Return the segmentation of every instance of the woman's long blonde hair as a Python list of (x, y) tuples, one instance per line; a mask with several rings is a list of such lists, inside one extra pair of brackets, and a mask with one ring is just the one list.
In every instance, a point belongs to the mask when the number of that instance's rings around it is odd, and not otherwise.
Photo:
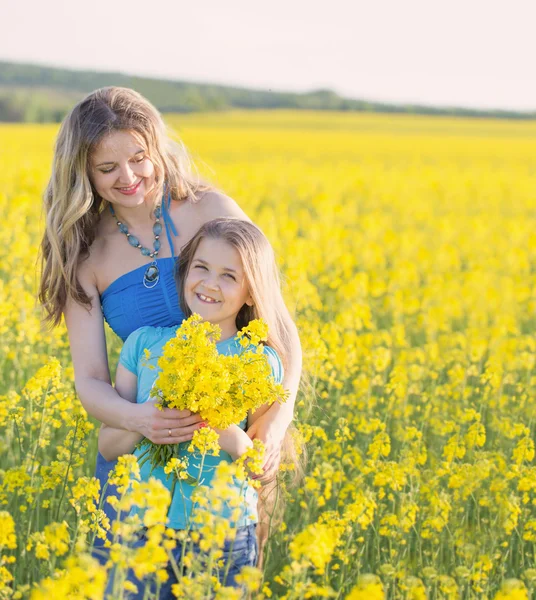
[(186, 302), (183, 285), (200, 242), (205, 238), (223, 240), (238, 251), (240, 256), (247, 283), (253, 302), (252, 306), (244, 304), (236, 317), (236, 325), (239, 330), (254, 319), (263, 319), (268, 326), (268, 337), (267, 344), (278, 353), (284, 367), (288, 367), (290, 348), (290, 335), (285, 323), (288, 312), (282, 296), (279, 273), (271, 244), (260, 229), (251, 222), (229, 217), (213, 219), (204, 224), (187, 244), (182, 248), (177, 262), (176, 277), (179, 293), (180, 305), (186, 316), (190, 316), (191, 312)]
[(88, 173), (91, 153), (106, 135), (116, 131), (129, 131), (142, 138), (148, 154), (155, 167), (155, 199), (160, 199), (165, 187), (173, 199), (195, 198), (196, 192), (206, 189), (193, 174), (188, 153), (182, 144), (171, 140), (159, 113), (150, 102), (134, 90), (118, 87), (104, 87), (93, 92), (75, 106), (63, 121), (56, 142), (51, 177), (44, 195), (45, 219), (45, 231), (41, 246), (41, 276), (39, 299), (45, 310), (45, 320), (54, 325), (58, 325), (67, 301), (71, 299), (90, 309), (91, 301), (77, 279), (77, 269), (80, 261), (88, 255), (89, 248), (94, 240), (100, 213), (108, 204), (96, 191), (92, 185)]

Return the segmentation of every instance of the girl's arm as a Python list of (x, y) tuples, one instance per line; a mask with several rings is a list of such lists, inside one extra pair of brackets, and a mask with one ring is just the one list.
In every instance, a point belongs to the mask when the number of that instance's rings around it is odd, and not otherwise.
[[(92, 309), (88, 310), (72, 300), (68, 300), (64, 313), (65, 321), (67, 326), (74, 369), (76, 390), (83, 406), (88, 413), (99, 421), (115, 428), (136, 432), (157, 444), (178, 443), (184, 427), (192, 424), (191, 412), (172, 409), (158, 410), (153, 403), (133, 404), (122, 398), (111, 385), (106, 346), (103, 317), (97, 288), (86, 262), (79, 269), (79, 282), (92, 300)], [(172, 437), (167, 436), (169, 428), (176, 434)]]
[(233, 461), (237, 460), (247, 449), (254, 444), (248, 434), (237, 425), (232, 425), (225, 430), (217, 429), (214, 430), (219, 434), (219, 439), (220, 447), (232, 457)]
[[(114, 428), (102, 423), (99, 435), (98, 448), (105, 459), (109, 461), (115, 459), (124, 454), (132, 453), (136, 445), (144, 437), (137, 432), (132, 432), (122, 429)], [(133, 404), (136, 403), (137, 381), (137, 376), (132, 373), (121, 364), (117, 368), (115, 389), (119, 393), (121, 397)]]

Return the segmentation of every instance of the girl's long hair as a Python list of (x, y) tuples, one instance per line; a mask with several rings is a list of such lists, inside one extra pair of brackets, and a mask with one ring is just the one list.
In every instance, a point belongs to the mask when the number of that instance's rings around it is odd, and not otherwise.
[[(285, 317), (288, 313), (281, 291), (280, 278), (272, 246), (260, 229), (251, 222), (233, 218), (218, 218), (204, 224), (187, 244), (181, 249), (176, 268), (176, 281), (179, 293), (180, 305), (187, 318), (192, 313), (186, 302), (184, 284), (199, 244), (204, 239), (216, 239), (223, 240), (237, 250), (240, 256), (250, 294), (253, 300), (253, 306), (243, 305), (236, 318), (236, 326), (239, 330), (253, 319), (261, 318), (268, 324), (268, 339), (266, 343), (277, 352), (283, 364), (284, 368), (288, 368), (290, 355), (290, 336), (285, 324)], [(259, 553), (258, 566), (262, 566), (264, 554), (264, 546), (270, 534), (282, 521), (285, 507), (286, 483), (277, 476), (259, 491), (259, 520), (257, 532), (259, 544)], [(281, 448), (281, 462), (292, 467), (289, 485), (295, 487), (302, 481), (307, 458), (305, 447), (295, 428), (291, 425), (286, 431)]]
[(280, 279), (275, 257), (271, 244), (259, 228), (251, 222), (235, 218), (227, 217), (212, 220), (204, 224), (193, 237), (181, 250), (176, 269), (176, 280), (179, 292), (179, 299), (181, 307), (187, 317), (192, 314), (185, 300), (184, 283), (200, 242), (205, 238), (223, 240), (238, 251), (240, 256), (249, 291), (253, 301), (252, 307), (245, 304), (240, 310), (236, 319), (236, 325), (239, 330), (248, 324), (252, 319), (263, 319), (268, 326), (268, 337), (267, 344), (277, 352), (285, 369), (289, 366), (290, 336), (285, 324), (285, 317), (288, 313), (281, 291)]
[(75, 106), (63, 121), (56, 142), (51, 176), (44, 196), (45, 218), (45, 231), (41, 245), (41, 275), (39, 299), (45, 310), (45, 321), (58, 326), (67, 301), (71, 299), (90, 309), (91, 301), (77, 279), (77, 269), (81, 260), (87, 257), (89, 248), (94, 240), (100, 214), (109, 203), (98, 195), (90, 181), (88, 174), (91, 153), (106, 135), (116, 131), (130, 131), (144, 142), (148, 155), (155, 167), (154, 199), (160, 199), (165, 185), (173, 200), (194, 199), (196, 192), (206, 189), (193, 174), (188, 153), (182, 144), (171, 140), (159, 113), (151, 103), (134, 90), (118, 87), (104, 87), (93, 92)]

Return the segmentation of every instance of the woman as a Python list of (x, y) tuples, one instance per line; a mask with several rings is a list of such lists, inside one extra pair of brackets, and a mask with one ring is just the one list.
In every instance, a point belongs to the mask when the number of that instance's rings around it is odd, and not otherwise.
[[(46, 226), (42, 246), (42, 273), (39, 296), (50, 323), (56, 326), (64, 315), (68, 331), (78, 396), (88, 413), (106, 425), (138, 433), (157, 444), (178, 443), (190, 439), (200, 422), (200, 417), (185, 411), (155, 409), (154, 403), (133, 404), (120, 397), (111, 385), (103, 320), (124, 340), (140, 326), (173, 326), (183, 322), (173, 275), (175, 258), (181, 249), (204, 223), (219, 217), (248, 218), (233, 200), (201, 183), (192, 173), (186, 148), (171, 141), (158, 111), (142, 96), (130, 89), (109, 87), (96, 90), (74, 107), (63, 122), (56, 142), (52, 173), (45, 195)], [(291, 356), (283, 384), (290, 392), (289, 400), (283, 405), (275, 404), (248, 431), (250, 437), (260, 439), (268, 446), (262, 481), (271, 481), (277, 470), (282, 436), (290, 424), (301, 371), (301, 349), (296, 329), (287, 311), (284, 324), (290, 338)], [(107, 462), (99, 453), (96, 473), (103, 487), (115, 462)], [(103, 506), (110, 517), (115, 515), (106, 501)]]

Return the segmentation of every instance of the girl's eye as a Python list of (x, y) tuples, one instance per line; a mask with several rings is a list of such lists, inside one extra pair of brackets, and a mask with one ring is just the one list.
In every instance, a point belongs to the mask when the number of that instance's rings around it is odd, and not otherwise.
[(236, 281), (236, 279), (233, 275), (229, 273), (225, 273), (224, 275), (231, 278), (234, 281)]
[(208, 269), (203, 265), (197, 264), (199, 265), (195, 265), (194, 268), (198, 268), (206, 270)]
[(106, 174), (112, 172), (114, 169), (115, 168), (111, 168), (107, 170), (101, 170), (101, 173)]
[(140, 163), (144, 161), (146, 157), (144, 156), (142, 156), (142, 157), (138, 159), (134, 162), (139, 163)]

